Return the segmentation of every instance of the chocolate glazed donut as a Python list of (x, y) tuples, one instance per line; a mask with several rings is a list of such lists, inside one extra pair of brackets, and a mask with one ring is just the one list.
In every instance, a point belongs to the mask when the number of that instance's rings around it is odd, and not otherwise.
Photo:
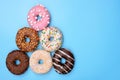
[[(17, 32), (16, 39), (16, 43), (19, 49), (21, 49), (21, 50), (26, 52), (33, 51), (37, 46), (39, 42), (39, 39), (38, 32), (31, 28), (25, 27), (21, 29)], [(29, 42), (26, 41), (27, 38), (29, 38)]]
[[(14, 74), (19, 75), (25, 72), (27, 69), (29, 65), (29, 57), (27, 56), (28, 55), (23, 52), (24, 51), (17, 50), (13, 50), (15, 51), (10, 52), (7, 57), (6, 60), (6, 65), (9, 71)], [(16, 60), (19, 60), (20, 63), (18, 64), (17, 65)]]
[[(53, 62), (53, 65), (57, 73), (58, 72), (60, 74), (65, 74), (69, 73), (73, 68), (75, 59), (74, 61), (74, 57), (72, 53), (64, 48), (60, 48), (62, 49), (57, 50), (53, 56), (53, 60), (52, 58)], [(66, 61), (67, 62), (63, 63), (61, 61), (63, 57)]]

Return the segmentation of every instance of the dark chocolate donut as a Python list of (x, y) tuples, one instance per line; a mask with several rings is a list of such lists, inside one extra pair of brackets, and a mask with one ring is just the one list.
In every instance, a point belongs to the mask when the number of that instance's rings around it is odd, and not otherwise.
[[(19, 50), (15, 50), (11, 52), (10, 52), (7, 57), (6, 60), (6, 65), (9, 71), (14, 74), (19, 75), (25, 72), (27, 69), (29, 65), (29, 57), (28, 57), (26, 53), (25, 55), (25, 52)], [(20, 63), (18, 64), (17, 65), (16, 60), (19, 60)]]
[[(58, 72), (60, 74), (65, 74), (69, 73), (73, 68), (75, 59), (74, 61), (74, 57), (72, 53), (64, 48), (60, 48), (62, 49), (57, 50), (53, 56), (53, 60), (52, 58), (53, 62), (53, 65), (57, 73)], [(67, 62), (63, 63), (61, 61), (63, 57), (66, 61)]]
[[(25, 27), (21, 29), (17, 32), (16, 39), (16, 43), (19, 49), (21, 49), (23, 51), (27, 52), (32, 51), (38, 46), (39, 40), (38, 32), (31, 28)], [(30, 41), (28, 42), (27, 43), (26, 38), (29, 38)]]

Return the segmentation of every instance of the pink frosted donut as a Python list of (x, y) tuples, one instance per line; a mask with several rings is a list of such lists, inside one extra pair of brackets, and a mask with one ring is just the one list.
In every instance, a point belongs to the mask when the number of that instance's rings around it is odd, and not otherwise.
[(30, 10), (28, 14), (28, 18), (27, 19), (30, 26), (37, 31), (42, 30), (46, 27), (47, 27), (47, 26), (50, 22), (50, 15), (48, 11), (45, 7), (41, 5), (36, 5), (38, 6), (35, 6)]

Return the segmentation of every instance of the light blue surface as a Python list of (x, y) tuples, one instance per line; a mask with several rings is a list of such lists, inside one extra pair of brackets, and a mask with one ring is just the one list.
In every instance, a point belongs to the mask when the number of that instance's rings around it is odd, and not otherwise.
[[(0, 3), (0, 80), (120, 80), (120, 0), (1, 0)], [(28, 26), (27, 19), (27, 14), (29, 10), (30, 9), (34, 6), (40, 3), (47, 7), (51, 15), (51, 26), (55, 26), (59, 28), (63, 33), (64, 37), (63, 47), (69, 49), (73, 52), (74, 55), (76, 60), (74, 68), (71, 73), (70, 73), (66, 75), (61, 75), (55, 72), (53, 67), (49, 73), (41, 75), (42, 74), (35, 74), (29, 67), (27, 71), (22, 75), (17, 76), (10, 73), (6, 67), (5, 61), (7, 56), (9, 52), (15, 49), (18, 49), (15, 42), (15, 39), (17, 31), (24, 26)], [(28, 54), (31, 55), (31, 53)]]

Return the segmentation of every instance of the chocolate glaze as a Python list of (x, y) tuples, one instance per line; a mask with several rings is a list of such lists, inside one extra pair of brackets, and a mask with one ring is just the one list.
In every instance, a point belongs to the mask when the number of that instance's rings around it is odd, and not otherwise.
[[(61, 49), (57, 50), (53, 56), (53, 60), (52, 58), (53, 62), (53, 65), (57, 73), (58, 72), (60, 74), (67, 74), (68, 73), (73, 69), (74, 63), (75, 62), (73, 54), (69, 51), (64, 48), (59, 48)], [(63, 65), (63, 63), (61, 63), (61, 60), (62, 58), (66, 59), (66, 61)]]
[[(26, 53), (25, 55), (25, 52), (19, 50), (15, 50), (11, 52), (10, 52), (7, 57), (6, 60), (6, 65), (9, 71), (14, 74), (19, 75), (24, 73), (27, 69), (29, 65), (29, 57), (28, 57)], [(15, 62), (17, 60), (21, 61), (19, 62), (21, 63), (17, 65)]]

